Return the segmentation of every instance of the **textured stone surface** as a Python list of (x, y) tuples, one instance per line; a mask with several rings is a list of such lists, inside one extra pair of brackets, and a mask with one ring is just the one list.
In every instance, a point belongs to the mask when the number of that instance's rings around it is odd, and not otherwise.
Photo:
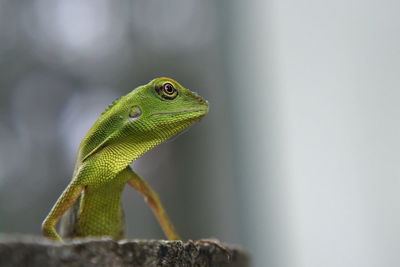
[(185, 242), (179, 241), (149, 240), (128, 240), (117, 242), (107, 239), (92, 239), (76, 240), (63, 243), (51, 242), (38, 237), (14, 236), (0, 236), (0, 266), (119, 266), (249, 266), (249, 256), (243, 249), (237, 246), (214, 242), (192, 241)]

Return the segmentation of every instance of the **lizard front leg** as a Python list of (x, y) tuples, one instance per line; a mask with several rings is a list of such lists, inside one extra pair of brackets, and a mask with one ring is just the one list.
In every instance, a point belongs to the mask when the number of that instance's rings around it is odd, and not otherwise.
[(71, 182), (59, 198), (48, 215), (45, 219), (42, 224), (42, 232), (45, 237), (55, 240), (62, 241), (61, 237), (57, 233), (55, 229), (56, 224), (64, 213), (69, 209), (79, 196), (83, 189), (83, 186), (78, 184), (75, 182)]
[(164, 208), (157, 193), (141, 178), (128, 166), (127, 170), (130, 174), (130, 179), (128, 180), (128, 184), (138, 191), (144, 196), (145, 200), (150, 206), (157, 219), (161, 226), (165, 234), (169, 240), (179, 240), (181, 239), (179, 235), (175, 229)]

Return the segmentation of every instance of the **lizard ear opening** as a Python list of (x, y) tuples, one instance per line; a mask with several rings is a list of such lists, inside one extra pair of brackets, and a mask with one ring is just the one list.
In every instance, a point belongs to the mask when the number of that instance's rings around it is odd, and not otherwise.
[(132, 107), (131, 108), (129, 113), (130, 121), (134, 121), (135, 120), (141, 116), (142, 112), (139, 106), (137, 105), (136, 105)]

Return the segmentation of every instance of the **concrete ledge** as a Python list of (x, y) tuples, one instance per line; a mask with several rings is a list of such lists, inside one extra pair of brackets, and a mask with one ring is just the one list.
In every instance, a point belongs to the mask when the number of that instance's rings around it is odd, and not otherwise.
[(42, 238), (25, 236), (0, 236), (0, 266), (112, 266), (249, 266), (249, 257), (246, 251), (237, 246), (216, 242), (190, 241), (186, 242), (178, 241), (150, 240), (127, 240), (116, 242), (109, 239), (85, 239), (69, 241), (64, 243), (52, 242)]

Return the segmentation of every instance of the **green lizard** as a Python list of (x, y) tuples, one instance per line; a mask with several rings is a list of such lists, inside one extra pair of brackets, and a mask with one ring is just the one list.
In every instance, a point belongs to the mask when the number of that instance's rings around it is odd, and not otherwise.
[(122, 239), (124, 235), (124, 224), (123, 211), (121, 205), (121, 194), (126, 183), (141, 193), (153, 211), (168, 239), (175, 240), (180, 238), (165, 211), (158, 196), (145, 181), (140, 178), (128, 165), (147, 151), (171, 137), (179, 133), (208, 113), (208, 102), (198, 95), (185, 88), (175, 81), (168, 78), (157, 78), (145, 85), (138, 87), (128, 94), (119, 98), (106, 109), (94, 124), (80, 145), (72, 180), (59, 198), (42, 224), (43, 235), (54, 240), (62, 240), (55, 228), (62, 215), (69, 209), (69, 214), (65, 218), (62, 227), (64, 237), (110, 237), (116, 240)]

